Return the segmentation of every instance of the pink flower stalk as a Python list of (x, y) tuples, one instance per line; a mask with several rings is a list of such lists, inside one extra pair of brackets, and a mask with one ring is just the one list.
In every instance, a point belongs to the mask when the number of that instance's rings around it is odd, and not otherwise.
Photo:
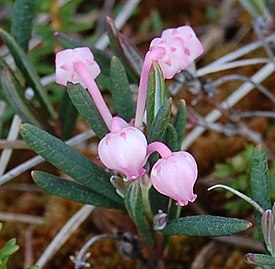
[(198, 57), (204, 52), (203, 47), (201, 43), (190, 26), (181, 26), (181, 27), (164, 30), (160, 38), (153, 39), (150, 45), (149, 50), (146, 54), (141, 74), (137, 104), (137, 108), (135, 120), (135, 125), (140, 126), (142, 122), (142, 118), (144, 113), (145, 107), (148, 80), (150, 69), (154, 61), (160, 65), (165, 79), (169, 79), (174, 78), (175, 74), (187, 68)]
[(110, 129), (111, 122), (112, 120), (112, 116), (101, 94), (95, 81), (95, 79), (100, 73), (100, 69), (94, 58), (93, 54), (88, 47), (80, 47), (82, 48), (68, 49), (57, 52), (55, 61), (56, 63), (56, 71), (55, 75), (56, 81), (59, 84), (66, 86), (68, 82), (75, 84), (80, 83), (83, 87), (88, 89), (88, 91), (92, 98), (97, 108), (108, 128)]
[(98, 154), (100, 159), (105, 166), (110, 169), (121, 173), (125, 175), (130, 182), (140, 177), (144, 176), (146, 171), (143, 167), (145, 163), (147, 150), (147, 142), (144, 134), (137, 128), (130, 126), (122, 119), (118, 117), (114, 117), (111, 124), (111, 132), (106, 135), (99, 143), (98, 148)]
[(162, 158), (157, 161), (154, 165), (151, 171), (151, 178), (152, 184), (157, 191), (177, 201), (178, 205), (184, 206), (188, 204), (188, 202), (194, 202), (197, 196), (197, 195), (193, 193), (193, 188), (198, 174), (198, 170), (196, 162), (193, 156), (189, 153), (185, 151), (172, 152), (166, 145), (160, 142), (154, 142), (148, 145), (148, 155), (155, 151), (156, 151), (160, 154)]

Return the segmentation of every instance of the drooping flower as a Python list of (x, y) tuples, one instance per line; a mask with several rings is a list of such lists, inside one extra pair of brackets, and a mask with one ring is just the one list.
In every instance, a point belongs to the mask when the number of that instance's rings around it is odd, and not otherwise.
[(75, 84), (80, 83), (83, 88), (87, 88), (89, 93), (93, 100), (97, 108), (108, 128), (110, 129), (110, 125), (112, 120), (112, 116), (101, 94), (95, 81), (95, 79), (100, 73), (100, 69), (94, 58), (93, 54), (88, 47), (81, 47), (79, 48), (71, 49), (67, 49), (57, 52), (55, 61), (56, 65), (56, 70), (55, 77), (57, 83), (66, 86), (68, 82)]
[(164, 30), (160, 38), (153, 39), (150, 45), (149, 51), (151, 51), (163, 49), (163, 53), (161, 54), (155, 59), (161, 67), (163, 74), (166, 79), (171, 79), (177, 73), (185, 69), (194, 62), (194, 60), (202, 54), (204, 50), (202, 45), (193, 30), (190, 26), (182, 26), (177, 28), (172, 28)]
[(194, 185), (198, 174), (198, 170), (196, 162), (193, 156), (189, 153), (185, 151), (171, 152), (167, 146), (160, 142), (154, 142), (148, 145), (148, 155), (155, 151), (160, 152), (161, 158), (153, 165), (151, 172), (151, 178), (152, 184), (157, 191), (177, 201), (178, 205), (184, 206), (188, 204), (188, 202), (194, 202), (197, 196), (193, 191)]
[(179, 72), (185, 69), (193, 63), (195, 59), (203, 53), (203, 46), (190, 26), (181, 26), (181, 27), (164, 30), (161, 36), (152, 40), (149, 49), (145, 57), (140, 80), (135, 121), (135, 126), (140, 126), (141, 124), (145, 108), (149, 72), (153, 62), (157, 62), (160, 66), (165, 79), (171, 79)]
[(130, 126), (122, 119), (118, 117), (114, 117), (111, 124), (111, 132), (101, 139), (98, 146), (98, 154), (100, 159), (105, 166), (110, 169), (118, 172), (124, 174), (129, 181), (131, 181), (143, 176), (146, 172), (143, 167), (145, 163), (146, 156), (147, 150), (147, 142), (145, 136), (138, 128)]
[(83, 80), (81, 76), (75, 69), (74, 63), (81, 62), (87, 69), (93, 80), (100, 74), (100, 67), (94, 59), (94, 57), (91, 51), (88, 47), (81, 47), (79, 48), (71, 49), (67, 49), (57, 52), (55, 61), (56, 65), (56, 69), (55, 78), (57, 83), (66, 86), (68, 82), (75, 84), (80, 83), (84, 88), (88, 88), (86, 84)]

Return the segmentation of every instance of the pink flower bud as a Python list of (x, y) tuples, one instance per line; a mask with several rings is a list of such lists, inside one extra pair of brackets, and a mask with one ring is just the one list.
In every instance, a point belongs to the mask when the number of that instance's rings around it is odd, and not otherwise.
[(183, 26), (176, 28), (164, 30), (160, 38), (153, 39), (150, 45), (149, 51), (151, 52), (158, 51), (152, 56), (153, 60), (157, 61), (161, 67), (163, 74), (166, 79), (171, 79), (177, 73), (187, 68), (198, 57), (204, 52), (203, 47), (201, 43), (190, 26)]
[(177, 204), (184, 206), (188, 204), (188, 202), (194, 202), (197, 196), (197, 195), (193, 193), (193, 189), (195, 182), (197, 178), (198, 171), (196, 162), (192, 155), (185, 151), (181, 151), (177, 152), (174, 152), (169, 155), (158, 160), (153, 167), (151, 173), (151, 177), (152, 183), (155, 189), (159, 192), (177, 201)]
[(100, 159), (105, 166), (110, 169), (116, 171), (125, 175), (127, 179), (131, 181), (143, 176), (146, 172), (143, 167), (145, 163), (147, 148), (147, 142), (144, 134), (137, 128), (129, 126), (125, 121), (118, 117), (114, 117), (111, 124), (111, 132), (106, 135), (99, 143), (98, 148), (98, 154)]
[(81, 48), (68, 49), (57, 52), (56, 57), (56, 73), (55, 75), (57, 83), (66, 86), (68, 82), (75, 84), (80, 83), (85, 89), (87, 86), (83, 79), (80, 75), (76, 70), (74, 64), (81, 62), (86, 68), (93, 79), (94, 79), (100, 74), (100, 69), (98, 65), (95, 61), (92, 53), (88, 47), (79, 47)]

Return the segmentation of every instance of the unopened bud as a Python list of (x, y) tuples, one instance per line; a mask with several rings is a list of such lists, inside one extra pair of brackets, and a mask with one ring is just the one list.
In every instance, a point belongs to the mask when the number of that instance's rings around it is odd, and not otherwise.
[(165, 213), (161, 210), (159, 210), (157, 214), (154, 216), (153, 221), (153, 226), (155, 231), (159, 231), (164, 229), (167, 223), (167, 214)]
[(275, 205), (274, 203), (272, 210), (269, 209), (264, 212), (262, 216), (261, 222), (261, 226), (264, 239), (268, 250), (273, 257), (275, 256), (275, 212)]

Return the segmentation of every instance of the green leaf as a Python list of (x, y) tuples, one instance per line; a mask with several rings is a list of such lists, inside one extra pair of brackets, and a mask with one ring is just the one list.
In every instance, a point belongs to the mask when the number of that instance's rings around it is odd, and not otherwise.
[[(267, 158), (265, 153), (263, 149), (258, 145), (253, 151), (251, 168), (250, 175), (250, 182), (252, 194), (252, 199), (258, 203), (264, 210), (272, 208), (271, 200), (270, 185)], [(261, 215), (259, 212), (255, 211), (257, 226), (258, 230), (261, 235)]]
[(14, 238), (12, 239), (10, 239), (5, 245), (5, 246), (0, 249), (0, 259), (2, 259), (13, 254), (14, 253), (20, 248), (18, 247), (20, 246), (16, 245), (16, 239)]
[(151, 128), (152, 123), (159, 110), (163, 105), (165, 102), (165, 83), (163, 75), (160, 67), (157, 63), (153, 63), (152, 68), (151, 68), (148, 82), (147, 99), (146, 107), (147, 115), (147, 127), (149, 131)]
[(68, 49), (72, 49), (76, 47), (89, 47), (91, 50), (94, 56), (96, 61), (99, 65), (101, 69), (101, 73), (99, 78), (102, 74), (106, 76), (109, 76), (109, 69), (111, 61), (111, 57), (104, 51), (100, 50), (95, 47), (91, 45), (86, 44), (83, 40), (78, 39), (67, 34), (60, 32), (56, 32), (54, 36), (58, 44), (59, 44), (63, 47)]
[(181, 148), (181, 145), (184, 134), (186, 122), (186, 105), (184, 100), (180, 100), (179, 107), (178, 105), (178, 110), (173, 122), (174, 127), (176, 130), (178, 138), (178, 150), (182, 149)]
[(118, 58), (114, 56), (112, 59), (111, 64), (110, 70), (111, 84), (111, 90), (114, 107), (119, 116), (123, 118), (127, 121), (129, 121), (134, 118), (135, 114), (135, 105), (131, 94), (130, 87), (125, 70), (123, 66)]
[(10, 239), (0, 250), (0, 269), (7, 269), (7, 264), (10, 257), (13, 254), (20, 248), (18, 247), (20, 246), (16, 245), (16, 239), (14, 238), (12, 239)]
[(141, 68), (143, 63), (143, 59), (141, 55), (139, 50), (134, 46), (126, 36), (121, 33), (118, 33), (118, 38), (120, 46), (122, 51), (134, 74), (139, 77), (141, 73)]
[(59, 116), (61, 124), (61, 128), (62, 136), (64, 139), (67, 139), (71, 137), (75, 129), (76, 119), (77, 121), (78, 112), (68, 95), (68, 91), (64, 91), (63, 97), (61, 102), (59, 111)]
[(19, 84), (15, 77), (12, 73), (12, 71), (7, 68), (3, 68), (1, 71), (1, 84), (3, 92), (7, 100), (12, 106), (15, 110), (16, 112), (24, 122), (28, 122), (40, 127), (42, 126), (39, 121), (36, 117), (34, 112), (31, 108), (30, 106), (31, 105), (26, 103), (22, 94), (23, 90)]
[(270, 255), (261, 254), (247, 253), (244, 258), (244, 261), (249, 264), (259, 265), (274, 266), (275, 266), (275, 257), (269, 256)]
[(271, 197), (269, 184), (270, 184), (269, 178), (268, 165), (266, 154), (262, 148), (258, 146), (254, 150), (252, 157), (252, 162), (250, 178), (252, 194), (252, 198), (265, 210), (270, 209), (272, 205), (271, 202), (270, 197)]
[(179, 151), (180, 149), (178, 141), (178, 136), (176, 130), (172, 124), (168, 123), (168, 125), (165, 134), (164, 141), (167, 146), (173, 151)]
[(136, 60), (138, 54), (137, 52), (129, 42), (126, 43), (126, 37), (123, 37), (123, 45), (121, 44), (122, 40), (121, 34), (117, 30), (113, 21), (111, 18), (107, 18), (107, 27), (108, 35), (110, 43), (112, 50), (115, 54), (121, 61), (123, 65), (126, 69), (126, 71), (130, 81), (136, 83), (138, 80), (140, 72), (135, 72), (137, 71), (134, 66), (138, 66), (137, 65), (141, 66), (142, 60), (143, 59), (139, 58), (139, 63), (137, 63), (137, 58)]
[(17, 43), (12, 36), (7, 33), (7, 32), (0, 28), (0, 36), (5, 43), (9, 49), (10, 52), (14, 58), (17, 65), (20, 70), (28, 82), (28, 83), (33, 89), (41, 105), (52, 118), (56, 118), (56, 114), (49, 100), (45, 90), (41, 83), (38, 75), (35, 69), (29, 60), (26, 54), (23, 50)]
[(38, 128), (30, 124), (22, 124), (20, 127), (20, 133), (22, 137), (32, 150), (43, 157), (46, 160), (59, 169), (90, 189), (119, 203), (122, 203), (121, 198), (117, 195), (115, 190), (109, 180), (110, 176), (108, 174), (93, 163), (86, 157), (73, 149), (61, 140)]
[(130, 216), (135, 223), (139, 232), (143, 235), (147, 242), (152, 245), (154, 243), (154, 239), (152, 235), (152, 233), (147, 223), (144, 215), (144, 211), (142, 199), (142, 195), (141, 188), (138, 182), (139, 181), (136, 181), (132, 182), (128, 185), (124, 195), (124, 200), (127, 211)]
[(82, 185), (78, 183), (43, 172), (39, 171), (32, 171), (32, 177), (36, 184), (44, 190), (50, 193), (64, 198), (70, 200), (78, 202), (85, 204), (90, 204), (96, 206), (110, 208), (122, 208), (121, 204), (117, 204), (112, 200), (106, 198), (106, 197), (95, 192), (89, 188)]
[(32, 31), (32, 23), (35, 11), (35, 4), (36, 0), (16, 0), (13, 6), (13, 11), (11, 25), (11, 34), (24, 51), (28, 52), (28, 47), (29, 41), (31, 37)]
[(255, 18), (258, 16), (263, 16), (267, 14), (268, 14), (268, 9), (266, 5), (264, 0), (240, 0), (241, 5), (242, 5), (251, 16)]
[(201, 215), (197, 216), (190, 216), (177, 219), (170, 222), (168, 224), (163, 231), (164, 234), (169, 236), (174, 235), (204, 236), (214, 237), (217, 236), (225, 236), (234, 234), (245, 230), (249, 228), (252, 224), (248, 221), (235, 218), (231, 218), (215, 216), (207, 215)]
[(101, 138), (106, 134), (109, 132), (109, 131), (106, 125), (96, 107), (91, 97), (87, 91), (79, 84), (73, 85), (75, 84), (68, 84), (67, 88), (68, 94), (72, 102), (76, 108), (78, 110), (79, 114), (83, 116), (87, 122), (89, 126), (96, 134), (99, 138)]
[(171, 108), (172, 104), (171, 99), (168, 99), (161, 107), (158, 111), (152, 123), (152, 125), (149, 131), (148, 138), (148, 143), (150, 143), (154, 141), (163, 141), (164, 135), (168, 125), (171, 113)]

